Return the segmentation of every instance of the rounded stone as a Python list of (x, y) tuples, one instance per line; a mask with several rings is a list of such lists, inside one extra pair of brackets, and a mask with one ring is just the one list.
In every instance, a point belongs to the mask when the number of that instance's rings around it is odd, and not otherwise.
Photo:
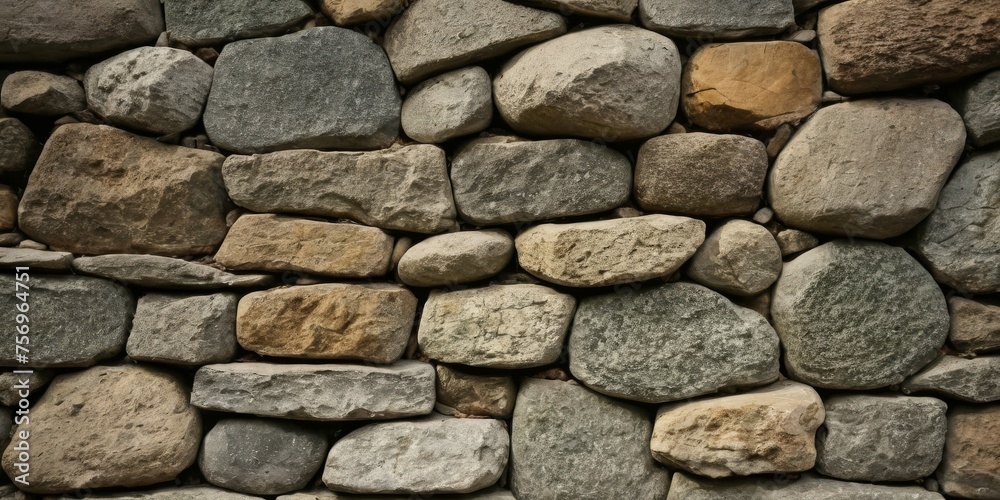
[(776, 281), (782, 269), (782, 254), (776, 241), (769, 231), (762, 226), (745, 220), (734, 220), (727, 222), (711, 233), (692, 258), (687, 273), (691, 279), (716, 291), (743, 296), (752, 296), (764, 291)]
[(78, 81), (71, 77), (38, 71), (20, 71), (9, 75), (3, 82), (3, 86), (0, 92), (0, 103), (8, 110), (20, 113), (42, 115), (60, 115), (82, 110), (88, 106), (84, 92)]
[(440, 143), (454, 138), (479, 132), (485, 129), (490, 125), (493, 115), (493, 106), (491, 82), (489, 75), (482, 67), (474, 66), (453, 71), (427, 80), (414, 87), (407, 95), (401, 110), (401, 124), (404, 131), (410, 138), (423, 143)]
[(33, 166), (42, 149), (37, 140), (29, 128), (16, 118), (10, 118), (0, 117), (0, 174), (14, 173), (23, 171)]
[(482, 280), (495, 275), (505, 268), (512, 258), (514, 251), (514, 243), (508, 232), (501, 230), (485, 230), (483, 231), (464, 231), (433, 236), (418, 243), (404, 253), (398, 264), (398, 274), (401, 281), (407, 285), (424, 287), (445, 286)]

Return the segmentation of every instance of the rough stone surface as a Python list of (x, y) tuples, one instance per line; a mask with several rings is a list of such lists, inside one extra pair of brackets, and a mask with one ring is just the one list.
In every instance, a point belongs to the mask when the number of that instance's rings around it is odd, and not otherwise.
[(11, 269), (17, 267), (28, 267), (34, 269), (39, 269), (65, 271), (70, 270), (73, 261), (73, 257), (72, 253), (62, 252), (45, 251), (23, 248), (0, 248), (0, 268)]
[(44, 115), (60, 115), (82, 110), (88, 107), (83, 89), (77, 81), (71, 77), (39, 71), (20, 71), (12, 74), (3, 80), (2, 92), (0, 92), (0, 104), (7, 110), (20, 113)]
[(800, 500), (945, 500), (939, 493), (928, 491), (919, 486), (900, 486), (878, 485), (840, 481), (821, 477), (811, 474), (805, 474), (796, 479), (781, 475), (727, 480), (723, 481), (704, 478), (678, 472), (673, 475), (671, 491), (666, 500), (786, 500), (793, 498)]
[(947, 405), (938, 399), (925, 397), (909, 397), (898, 395), (833, 395), (825, 401), (826, 419), (817, 436), (817, 471), (825, 475), (846, 480), (874, 482), (918, 480), (933, 474), (941, 459), (947, 427), (946, 417)]
[(208, 135), (215, 146), (239, 153), (256, 153), (286, 149), (375, 149), (389, 146), (398, 136), (400, 100), (388, 61), (383, 51), (363, 34), (336, 27), (319, 27), (279, 37), (242, 40), (226, 45), (215, 64), (215, 77), (205, 110), (204, 123)]
[(977, 353), (1000, 350), (1000, 305), (980, 302), (956, 296), (948, 298), (948, 303), (951, 316), (951, 323), (949, 337), (951, 344), (960, 351)]
[(41, 151), (41, 147), (28, 127), (16, 118), (7, 118), (0, 116), (0, 174), (14, 173), (23, 171), (33, 166)]
[[(185, 486), (164, 488), (156, 490), (103, 495), (87, 495), (87, 499), (100, 500), (206, 500), (261, 500), (262, 497), (246, 495), (224, 490), (209, 486)], [(74, 500), (76, 496), (67, 495), (59, 498), (59, 500)]]
[(137, 136), (106, 126), (80, 123), (61, 126), (52, 134), (30, 177), (19, 208), (20, 228), (32, 238), (58, 250), (81, 254), (144, 253), (167, 255), (188, 255), (212, 252), (227, 233), (225, 217), (229, 207), (221, 176), (222, 156), (212, 152), (163, 144), (151, 139)]
[(253, 0), (165, 0), (164, 5), (166, 28), (170, 33), (171, 38), (191, 47), (214, 45), (240, 39), (279, 35), (313, 15), (312, 8), (300, 0), (275, 0), (264, 2)]
[(529, 378), (522, 381), (513, 417), (511, 438), (511, 489), (518, 500), (594, 500), (620, 497), (624, 491), (633, 500), (658, 500), (664, 498), (669, 485), (669, 472), (658, 467), (650, 455), (649, 444), (652, 428), (648, 413), (644, 410), (595, 393), (574, 383)]
[(191, 399), (191, 404), (205, 409), (293, 419), (325, 421), (389, 419), (425, 415), (432, 411), (435, 398), (435, 375), (432, 365), (414, 361), (401, 361), (386, 367), (380, 367), (344, 364), (274, 364), (253, 362), (207, 365), (199, 369), (195, 376)]
[(528, 4), (551, 9), (565, 15), (579, 14), (584, 16), (597, 17), (620, 22), (630, 22), (633, 12), (636, 8), (639, 0), (527, 0)]
[(705, 224), (701, 220), (665, 215), (648, 215), (637, 217), (565, 224), (544, 224), (532, 227), (519, 234), (515, 240), (519, 265), (532, 274), (547, 281), (567, 286), (588, 287), (615, 285), (671, 275), (692, 256), (705, 239)]
[(496, 285), (480, 288), (447, 292), (433, 292), (424, 306), (418, 331), (419, 345), (424, 354), (437, 361), (484, 367), (513, 369), (541, 366), (554, 362), (559, 358), (576, 303), (573, 297), (543, 286), (528, 284)]
[(828, 84), (835, 92), (848, 95), (899, 89), (921, 84), (948, 81), (1000, 66), (1000, 39), (995, 36), (996, 26), (1000, 21), (1000, 4), (993, 0), (979, 2), (964, 0), (933, 0), (919, 4), (904, 0), (850, 0), (822, 10), (819, 16), (817, 30)]
[[(43, 395), (30, 409), (30, 422), (17, 430), (29, 430), (31, 453), (30, 484), (18, 486), (32, 493), (62, 493), (84, 488), (121, 487), (138, 487), (171, 480), (195, 461), (201, 438), (201, 425), (198, 411), (190, 405), (182, 382), (173, 375), (146, 367), (126, 366), (101, 366), (57, 377)], [(4, 470), (14, 477), (17, 452), (11, 444), (4, 452), (2, 462)]]
[[(124, 346), (135, 305), (134, 299), (128, 289), (120, 285), (99, 279), (75, 276), (47, 276), (30, 273), (30, 281), (21, 281), (30, 288), (16, 288), (15, 274), (0, 274), (0, 289), (9, 291), (0, 296), (0, 306), (11, 313), (4, 318), (3, 326), (11, 333), (11, 341), (0, 345), (0, 366), (31, 367), (75, 367), (90, 366), (101, 360), (116, 356)], [(16, 305), (22, 300), (15, 296), (15, 291), (28, 292), (30, 309), (27, 316), (30, 325), (28, 363), (24, 364), (17, 362), (16, 355), (23, 352), (15, 349), (15, 333), (18, 325)]]
[(631, 188), (631, 164), (621, 153), (596, 143), (573, 139), (562, 139), (538, 141), (521, 141), (511, 137), (475, 140), (457, 151), (452, 161), (451, 176), (457, 208), (463, 219), (478, 225), (524, 222), (597, 213), (617, 208), (627, 202)]
[(510, 417), (514, 407), (517, 391), (517, 386), (512, 377), (471, 374), (446, 365), (438, 365), (436, 369), (437, 379), (437, 403), (448, 407), (464, 415), (504, 418)]
[(243, 348), (268, 356), (316, 359), (358, 360), (382, 364), (392, 363), (400, 358), (406, 346), (415, 317), (417, 301), (413, 294), (404, 288), (390, 284), (340, 284), (334, 283), (280, 288), (248, 294), (240, 300), (236, 326), (237, 339)]
[(812, 468), (816, 459), (815, 432), (824, 420), (823, 402), (812, 387), (790, 381), (781, 381), (769, 386), (742, 394), (677, 403), (661, 407), (657, 413), (651, 440), (651, 450), (655, 459), (670, 466), (713, 478), (752, 474), (801, 472)]
[(139, 298), (126, 349), (128, 356), (136, 360), (169, 364), (196, 366), (212, 363), (228, 362), (236, 353), (236, 316), (238, 297), (235, 293), (221, 293), (206, 295), (184, 295), (157, 293), (150, 293)]
[(410, 2), (410, 0), (320, 0), (319, 2), (322, 12), (340, 26), (371, 22), (376, 22), (383, 26), (396, 14), (403, 10)]
[(110, 254), (90, 257), (79, 257), (73, 260), (73, 269), (79, 273), (123, 282), (133, 285), (164, 289), (210, 289), (248, 287), (262, 287), (272, 285), (276, 280), (274, 276), (257, 274), (233, 274), (222, 271), (210, 266), (174, 258), (149, 255)]
[(456, 214), (444, 151), (434, 146), (420, 145), (375, 152), (350, 152), (287, 151), (263, 155), (228, 157), (222, 170), (229, 196), (239, 205), (257, 212), (277, 212), (348, 218), (369, 226), (422, 233), (437, 233), (454, 226)]
[(971, 83), (957, 91), (953, 98), (953, 103), (965, 122), (969, 137), (976, 146), (982, 147), (1000, 141), (1000, 71), (993, 71), (976, 79)]
[(569, 136), (615, 141), (643, 138), (658, 134), (668, 126), (676, 114), (679, 94), (680, 58), (676, 46), (669, 38), (630, 25), (609, 25), (574, 32), (528, 49), (509, 60), (496, 75), (494, 81), (494, 96), (500, 115), (516, 131), (523, 134)]
[(401, 281), (407, 285), (427, 287), (452, 285), (477, 281), (494, 276), (506, 267), (514, 254), (514, 241), (506, 231), (498, 230), (486, 230), (482, 231), (463, 231), (430, 237), (416, 244), (404, 253), (398, 264), (398, 274)]
[(639, 18), (643, 25), (647, 28), (672, 37), (709, 37), (709, 39), (722, 40), (777, 34), (795, 25), (793, 5), (791, 0), (769, 0), (750, 3), (739, 0), (639, 0)]
[(873, 389), (899, 383), (934, 359), (947, 336), (949, 325), (946, 302), (940, 289), (923, 267), (902, 249), (876, 242), (835, 240), (808, 251), (785, 265), (773, 291), (771, 313), (774, 326), (781, 339), (785, 355), (785, 366), (791, 377), (817, 387), (836, 389)]
[[(772, 130), (785, 123), (795, 123), (812, 113), (820, 103), (822, 95), (822, 72), (818, 56), (803, 44), (788, 41), (712, 44), (701, 47), (689, 60), (684, 72), (681, 92), (684, 111), (688, 118), (696, 124), (711, 130)], [(758, 8), (759, 4), (745, 4), (747, 8)], [(726, 0), (729, 5), (737, 2)]]
[(31, 3), (30, 8), (18, 1), (6, 1), (0, 4), (0, 18), (5, 20), (5, 35), (0, 40), (0, 63), (30, 62), (60, 62), (80, 57), (152, 43), (165, 28), (160, 2), (156, 0), (84, 0), (67, 3), (59, 0), (39, 0)]
[(639, 206), (648, 211), (717, 217), (750, 214), (759, 206), (768, 166), (768, 158), (764, 144), (752, 138), (735, 135), (696, 133), (662, 135), (649, 140), (639, 150), (635, 172), (635, 196)]
[(1000, 292), (1000, 193), (1000, 149), (975, 154), (960, 164), (941, 192), (936, 208), (918, 229), (914, 248), (926, 261), (931, 272), (937, 280), (964, 293), (983, 293)]
[(948, 427), (942, 463), (937, 472), (936, 477), (944, 493), (957, 497), (975, 499), (990, 499), (1000, 497), (1000, 460), (997, 455), (997, 451), (1000, 447), (1000, 405), (962, 405), (952, 409), (948, 415)]
[(0, 185), (0, 230), (10, 230), (17, 226), (17, 211), (20, 199), (14, 189), (8, 186)]
[(454, 138), (479, 132), (485, 129), (490, 125), (493, 115), (492, 84), (488, 73), (482, 67), (474, 66), (457, 70), (431, 78), (421, 83), (408, 92), (401, 110), (401, 124), (406, 135), (417, 141), (427, 143), (440, 143)]
[(786, 229), (774, 236), (783, 257), (791, 255), (814, 248), (819, 245), (819, 238), (806, 232), (793, 229)]
[(335, 443), (330, 452), (323, 474), (323, 482), (333, 490), (357, 493), (411, 493), (418, 494), (467, 493), (490, 486), (498, 480), (506, 468), (509, 452), (509, 436), (504, 422), (491, 419), (460, 419), (437, 415), (414, 421), (378, 423), (367, 425), (348, 434)]
[[(301, 492), (290, 495), (279, 496), (276, 500), (413, 500), (412, 494), (389, 495), (376, 494), (372, 495), (340, 493), (322, 487), (306, 492)], [(494, 487), (467, 494), (459, 494), (443, 497), (451, 500), (517, 500), (509, 491)]]
[(763, 316), (755, 312), (735, 305), (718, 293), (693, 283), (671, 283), (624, 293), (612, 293), (584, 298), (577, 311), (569, 341), (569, 369), (577, 379), (594, 389), (609, 395), (650, 403), (661, 403), (712, 393), (725, 388), (741, 388), (765, 384), (777, 380), (779, 367), (778, 337)]
[(782, 254), (777, 242), (767, 229), (752, 222), (737, 219), (725, 223), (710, 234), (692, 258), (687, 273), (693, 280), (716, 291), (743, 296), (752, 296), (764, 291), (776, 281), (782, 269)]
[(881, 239), (900, 235), (911, 229), (933, 210), (940, 191), (963, 151), (966, 134), (960, 116), (944, 102), (928, 99), (877, 98), (831, 105), (820, 110), (802, 126), (777, 158), (768, 179), (769, 204), (784, 224), (802, 230), (864, 238)]
[(87, 71), (84, 83), (86, 89), (87, 101), (92, 109), (118, 126), (166, 135), (187, 130), (198, 124), (213, 81), (213, 68), (191, 52), (167, 47), (141, 47), (117, 55), (90, 67)]
[(273, 495), (291, 492), (305, 487), (323, 464), (327, 447), (327, 439), (325, 430), (306, 427), (301, 424), (284, 421), (265, 419), (222, 419), (205, 436), (204, 443), (198, 459), (199, 468), (207, 481), (217, 486), (245, 493), (261, 495)]
[(956, 356), (942, 356), (942, 357), (905, 381), (900, 388), (907, 394), (927, 391), (966, 401), (980, 403), (1000, 401), (1000, 356), (985, 356), (968, 359)]
[(393, 247), (394, 240), (391, 235), (379, 229), (353, 224), (339, 224), (267, 214), (242, 215), (232, 226), (215, 256), (215, 261), (233, 270), (296, 271), (343, 278), (366, 278), (386, 275)]
[(412, 84), (434, 74), (457, 68), (506, 53), (519, 47), (558, 36), (566, 31), (566, 21), (558, 14), (530, 8), (499, 0), (420, 0), (406, 9), (387, 30), (384, 46), (397, 78), (405, 84)]
[[(16, 407), (21, 399), (20, 392), (26, 386), (31, 394), (36, 394), (51, 381), (55, 373), (51, 370), (32, 370), (31, 374), (22, 374), (10, 372), (6, 372), (0, 373), (0, 404), (11, 407)], [(12, 424), (13, 420), (11, 417), (8, 427)], [(6, 437), (10, 433), (1, 434)]]

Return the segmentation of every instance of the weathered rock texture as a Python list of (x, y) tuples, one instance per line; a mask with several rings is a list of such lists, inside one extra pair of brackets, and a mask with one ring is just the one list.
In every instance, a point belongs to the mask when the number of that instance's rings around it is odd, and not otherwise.
[(750, 500), (786, 500), (790, 498), (807, 500), (944, 500), (943, 496), (938, 493), (931, 492), (919, 486), (893, 486), (839, 481), (810, 474), (805, 474), (797, 478), (782, 475), (772, 476), (760, 476), (746, 479), (716, 480), (700, 478), (693, 475), (678, 472), (673, 475), (671, 490), (666, 500), (729, 500), (733, 499)]
[(430, 237), (416, 244), (404, 253), (398, 264), (398, 274), (401, 281), (409, 285), (426, 287), (451, 285), (476, 281), (491, 277), (505, 268), (514, 254), (514, 241), (507, 232), (500, 230), (486, 230), (484, 231), (464, 231)]
[(772, 0), (750, 3), (734, 0), (691, 1), (687, 0), (639, 0), (639, 16), (643, 26), (669, 36), (680, 37), (709, 37), (720, 40), (773, 34), (778, 33), (794, 25), (794, 14), (792, 2), (788, 0)]
[(164, 6), (166, 28), (170, 33), (171, 38), (192, 47), (212, 45), (240, 39), (278, 35), (312, 15), (312, 9), (301, 0), (274, 0), (266, 2), (260, 2), (253, 0), (166, 0)]
[(14, 118), (0, 117), (0, 153), (0, 173), (4, 174), (22, 171), (33, 166), (41, 151), (41, 147), (29, 128), (20, 121)]
[(0, 92), (0, 103), (5, 109), (19, 113), (49, 115), (59, 115), (82, 110), (87, 107), (86, 97), (80, 84), (74, 78), (38, 71), (20, 71), (12, 74), (3, 80), (3, 86)]
[(409, 4), (411, 0), (320, 0), (319, 5), (324, 14), (331, 18), (335, 24), (342, 26), (369, 22), (388, 23), (391, 18), (402, 10)]
[(402, 105), (401, 116), (401, 124), (406, 135), (419, 142), (438, 143), (461, 136), (480, 132), (490, 125), (493, 115), (492, 85), (489, 74), (482, 67), (474, 66), (453, 71), (424, 81), (410, 91)]
[(960, 351), (977, 352), (990, 352), (1000, 349), (1000, 305), (983, 303), (957, 296), (948, 298), (948, 304), (951, 317), (951, 323), (949, 337), (951, 344)]
[(953, 408), (948, 415), (948, 428), (943, 459), (936, 476), (944, 493), (963, 498), (986, 499), (1000, 497), (1000, 463), (996, 451), (1000, 446), (1000, 405), (987, 405), (973, 406), (961, 405)]
[(621, 22), (628, 22), (631, 18), (631, 14), (636, 8), (639, 0), (529, 0), (525, 3), (554, 10), (564, 15), (577, 14), (608, 19)]
[(206, 295), (183, 295), (156, 293), (149, 293), (139, 299), (126, 347), (129, 357), (136, 360), (170, 364), (197, 366), (206, 364), (228, 362), (236, 353), (236, 320), (238, 297), (233, 293), (221, 293)]
[(744, 220), (733, 220), (727, 222), (711, 233), (692, 258), (688, 270), (688, 276), (695, 281), (717, 291), (743, 296), (752, 296), (764, 291), (774, 283), (782, 269), (782, 255), (778, 245), (774, 238), (763, 226)]
[(140, 286), (167, 289), (210, 289), (264, 286), (272, 285), (276, 280), (271, 275), (251, 274), (233, 274), (222, 271), (210, 266), (174, 258), (150, 255), (113, 254), (88, 257), (80, 257), (73, 260), (73, 268), (76, 272)]
[(1000, 401), (1000, 386), (997, 382), (1000, 378), (1000, 356), (985, 356), (968, 359), (956, 356), (943, 356), (905, 381), (900, 388), (907, 394), (925, 391), (941, 394), (947, 397), (978, 403)]
[(445, 406), (465, 415), (486, 416), (498, 418), (509, 417), (513, 411), (517, 390), (513, 377), (478, 375), (465, 372), (444, 364), (436, 366), (437, 384), (437, 404)]
[(976, 79), (970, 84), (956, 92), (953, 98), (953, 104), (965, 122), (969, 137), (974, 144), (981, 147), (1000, 141), (1000, 71), (994, 71)]

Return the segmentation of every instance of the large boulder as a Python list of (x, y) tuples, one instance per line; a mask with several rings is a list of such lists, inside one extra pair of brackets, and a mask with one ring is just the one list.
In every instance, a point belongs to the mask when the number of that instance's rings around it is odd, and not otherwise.
[(691, 37), (721, 40), (777, 34), (795, 25), (793, 4), (791, 0), (769, 0), (750, 3), (740, 0), (639, 0), (639, 18), (646, 28), (674, 37)]
[(487, 128), (491, 123), (493, 116), (492, 84), (488, 73), (481, 67), (473, 66), (450, 72), (425, 80), (408, 92), (401, 110), (401, 124), (406, 135), (417, 141), (427, 143), (440, 143), (454, 138), (479, 132)]
[(252, 0), (165, 0), (163, 4), (166, 24), (166, 30), (170, 32), (170, 37), (190, 47), (195, 47), (220, 44), (234, 40), (279, 35), (313, 15), (312, 7), (301, 0), (274, 0), (263, 2)]
[(7, 110), (19, 113), (43, 115), (61, 115), (83, 110), (87, 107), (87, 101), (83, 89), (78, 81), (72, 77), (39, 71), (17, 71), (3, 80), (3, 86), (0, 92), (0, 105)]
[(73, 270), (80, 274), (94, 276), (138, 286), (163, 289), (205, 289), (263, 287), (273, 285), (277, 280), (273, 275), (253, 274), (235, 274), (224, 272), (211, 266), (181, 259), (150, 255), (120, 254), (109, 254), (96, 256), (75, 258), (72, 262)]
[(799, 500), (945, 500), (941, 494), (928, 491), (920, 486), (877, 485), (842, 481), (820, 477), (810, 473), (804, 474), (796, 478), (785, 475), (766, 475), (749, 478), (723, 480), (703, 478), (679, 472), (673, 475), (672, 484), (667, 500), (787, 500), (793, 498)]
[(514, 254), (514, 242), (508, 233), (502, 230), (485, 230), (481, 231), (462, 231), (433, 236), (414, 245), (403, 254), (398, 263), (397, 270), (400, 281), (408, 285), (425, 287), (453, 285), (481, 280), (495, 275), (505, 268)]
[(771, 286), (777, 279), (782, 269), (782, 253), (775, 239), (766, 228), (752, 222), (736, 219), (725, 223), (712, 232), (691, 259), (686, 273), (691, 279), (716, 291), (743, 296), (751, 296), (762, 292)]
[(1000, 497), (1000, 457), (996, 454), (1000, 446), (1000, 405), (959, 405), (951, 409), (948, 414), (948, 427), (943, 458), (936, 477), (944, 493), (953, 497), (975, 499), (991, 499)]
[(183, 295), (159, 293), (148, 293), (139, 299), (126, 347), (129, 357), (135, 360), (187, 366), (199, 366), (212, 363), (220, 363), (230, 361), (237, 352), (236, 320), (238, 297), (235, 293), (220, 293), (204, 295)]

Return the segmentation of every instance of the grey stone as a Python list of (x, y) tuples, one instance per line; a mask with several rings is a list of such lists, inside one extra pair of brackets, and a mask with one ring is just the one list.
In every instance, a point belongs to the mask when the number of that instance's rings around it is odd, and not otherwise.
[(975, 146), (982, 147), (1000, 141), (1000, 70), (985, 74), (955, 92), (953, 97), (954, 105), (964, 120), (969, 137)]
[(422, 233), (440, 233), (455, 225), (455, 209), (444, 150), (434, 146), (419, 145), (374, 152), (350, 152), (287, 151), (255, 156), (229, 156), (223, 166), (223, 175), (229, 196), (239, 205), (257, 212), (295, 213), (327, 217), (344, 217), (375, 227)]
[(959, 351), (976, 353), (1000, 350), (1000, 305), (976, 301), (956, 296), (948, 297), (949, 310), (951, 315), (951, 325), (949, 335), (950, 342)]
[[(171, 487), (148, 491), (99, 495), (89, 495), (85, 498), (97, 500), (202, 500), (262, 500), (262, 497), (246, 495), (228, 491), (209, 486), (183, 486), (181, 487)], [(78, 498), (74, 495), (60, 496), (58, 500), (72, 500)]]
[(191, 47), (214, 45), (234, 40), (279, 35), (313, 15), (312, 8), (300, 0), (274, 0), (263, 2), (252, 0), (165, 0), (164, 5), (166, 28), (170, 33), (171, 38)]
[(434, 369), (430, 364), (413, 361), (401, 361), (384, 367), (347, 364), (274, 364), (253, 362), (207, 365), (199, 369), (195, 376), (191, 399), (192, 404), (205, 409), (302, 420), (332, 421), (351, 420), (376, 420), (425, 415), (432, 411), (435, 398)]
[(512, 420), (511, 447), (511, 488), (517, 500), (604, 500), (610, 498), (627, 498), (635, 500), (658, 500), (664, 498), (669, 485), (669, 473), (657, 466), (648, 449), (652, 426), (648, 413), (644, 410), (598, 394), (571, 382), (528, 378), (522, 382)]
[(40, 153), (42, 148), (28, 127), (17, 119), (0, 117), (0, 173), (4, 174), (21, 172), (33, 166)]
[(454, 138), (479, 132), (485, 129), (490, 125), (493, 115), (492, 83), (488, 73), (482, 67), (474, 66), (453, 71), (425, 80), (408, 92), (401, 109), (401, 125), (406, 135), (417, 141), (427, 143), (440, 143)]
[(941, 460), (947, 427), (946, 414), (947, 406), (944, 402), (934, 398), (893, 395), (834, 395), (825, 400), (826, 416), (824, 424), (817, 435), (817, 455), (816, 470), (824, 475), (846, 480), (872, 482), (897, 481), (913, 481), (932, 475)]
[(131, 358), (141, 361), (196, 366), (229, 361), (236, 354), (236, 312), (239, 299), (235, 293), (220, 293), (208, 295), (180, 295), (151, 293), (139, 298), (131, 331), (126, 346), (126, 351)]
[(540, 285), (519, 284), (515, 285), (494, 285), (482, 288), (445, 292), (434, 292), (425, 303), (418, 331), (419, 346), (425, 355), (438, 361), (484, 367), (513, 369), (542, 366), (556, 361), (561, 354), (563, 340), (569, 327), (576, 301), (573, 297)]
[[(898, 236), (913, 228), (933, 210), (940, 191), (963, 151), (965, 143), (965, 128), (959, 115), (945, 103), (929, 99), (876, 98), (836, 104), (819, 109), (797, 132), (775, 161), (768, 179), (769, 204), (784, 224), (805, 231), (877, 239)], [(914, 165), (913, 158), (921, 158), (920, 162)]]
[(564, 15), (576, 14), (602, 18), (626, 23), (631, 20), (632, 14), (638, 4), (638, 0), (527, 0), (528, 4), (555, 10)]
[(424, 287), (453, 285), (481, 280), (495, 275), (504, 269), (510, 261), (514, 252), (514, 241), (507, 232), (500, 230), (486, 230), (482, 231), (463, 231), (430, 237), (416, 244), (404, 253), (398, 264), (399, 279), (407, 285)]
[(323, 482), (333, 490), (356, 493), (407, 493), (420, 494), (467, 493), (487, 487), (497, 482), (506, 468), (509, 452), (509, 436), (504, 422), (491, 419), (462, 419), (433, 415), (419, 420), (370, 424), (348, 434), (335, 443), (330, 451), (323, 474)]
[(467, 221), (480, 225), (526, 222), (553, 218), (591, 214), (610, 210), (626, 203), (631, 189), (631, 165), (623, 155), (600, 144), (574, 139), (562, 139), (538, 141), (520, 141), (510, 136), (472, 141), (457, 152), (452, 160), (451, 176), (458, 213)]
[(0, 18), (5, 20), (5, 36), (0, 41), (0, 63), (29, 62), (33, 63), (56, 62), (123, 49), (153, 42), (164, 29), (164, 23), (160, 2), (156, 0), (83, 0), (67, 3), (57, 0), (37, 0), (28, 5), (15, 1), (0, 2)]
[(235, 419), (227, 418), (220, 421), (206, 433), (198, 460), (199, 468), (207, 481), (217, 486), (245, 493), (260, 495), (273, 495), (287, 493), (304, 488), (321, 467), (327, 450), (327, 439), (325, 430), (307, 427), (300, 423), (266, 419)]
[(691, 279), (716, 291), (743, 296), (756, 295), (770, 287), (777, 280), (782, 268), (782, 254), (778, 244), (768, 230), (762, 226), (748, 221), (736, 219), (725, 223), (712, 232), (691, 259), (687, 272)]
[(82, 110), (87, 107), (86, 98), (82, 87), (74, 78), (40, 71), (19, 71), (9, 75), (3, 81), (3, 86), (0, 92), (0, 102), (7, 110), (20, 113), (43, 115), (60, 115)]
[(518, 387), (511, 376), (473, 374), (447, 365), (440, 364), (436, 367), (437, 383), (437, 408), (445, 407), (466, 416), (482, 416), (498, 418), (510, 417), (514, 407)]
[(90, 67), (84, 79), (87, 101), (92, 109), (118, 126), (166, 135), (188, 130), (198, 124), (213, 81), (213, 68), (191, 52), (167, 47), (140, 47), (114, 56)]
[(254, 287), (268, 287), (277, 281), (274, 276), (261, 274), (231, 274), (210, 266), (175, 258), (149, 255), (121, 254), (109, 254), (97, 256), (75, 258), (72, 268), (79, 273), (123, 282), (133, 285), (154, 288), (183, 290), (188, 289), (208, 289)]
[(674, 37), (709, 37), (716, 40), (730, 40), (740, 38), (777, 34), (795, 25), (792, 0), (769, 0), (750, 3), (738, 0), (639, 0), (639, 15), (642, 25), (649, 29)]
[[(16, 407), (22, 398), (20, 393), (24, 386), (27, 386), (29, 394), (36, 394), (51, 381), (55, 374), (52, 370), (32, 370), (31, 374), (21, 374), (10, 372), (6, 372), (0, 373), (0, 404), (5, 406)], [(0, 432), (0, 436), (9, 436), (9, 433)]]
[(570, 370), (577, 379), (595, 390), (616, 397), (651, 403), (668, 402), (715, 392), (721, 389), (753, 387), (774, 381), (778, 378), (779, 358), (778, 336), (760, 314), (733, 304), (723, 296), (704, 287), (690, 283), (669, 283), (624, 293), (614, 292), (582, 299), (575, 317), (568, 345)]
[(23, 248), (0, 248), (0, 268), (11, 269), (17, 267), (29, 267), (33, 269), (39, 269), (65, 271), (71, 269), (73, 258), (73, 254), (66, 252), (61, 252), (38, 250)]
[[(376, 494), (372, 495), (340, 493), (324, 488), (319, 488), (306, 492), (299, 492), (294, 494), (279, 496), (276, 500), (413, 500), (413, 494), (389, 495)], [(467, 494), (450, 495), (442, 498), (450, 500), (517, 500), (509, 491), (494, 487)]]
[(787, 229), (778, 233), (774, 237), (781, 251), (781, 255), (784, 257), (814, 248), (819, 245), (819, 239), (815, 236), (806, 232), (793, 229)]
[(970, 402), (981, 403), (1000, 401), (1000, 356), (985, 356), (968, 359), (962, 357), (946, 355), (941, 357), (916, 374), (907, 379), (901, 386), (902, 391), (908, 394), (927, 391)]
[(565, 20), (557, 14), (529, 8), (500, 0), (420, 0), (404, 11), (387, 30), (384, 45), (397, 78), (405, 84), (412, 84), (428, 76), (501, 55), (517, 48), (557, 36), (567, 31)]
[(285, 36), (238, 41), (226, 45), (215, 64), (215, 76), (204, 114), (205, 129), (214, 146), (240, 153), (255, 153), (287, 149), (375, 149), (389, 146), (398, 137), (400, 100), (388, 61), (383, 51), (363, 34), (336, 27), (318, 27)]
[(941, 464), (936, 474), (936, 478), (943, 492), (951, 498), (961, 498), (991, 500), (1000, 497), (1000, 462), (996, 453), (1000, 446), (1000, 405), (954, 405), (948, 413), (948, 429), (945, 442), (945, 449)]
[(836, 389), (873, 389), (899, 383), (934, 359), (948, 334), (949, 320), (944, 295), (926, 270), (903, 249), (869, 241), (834, 240), (811, 250), (786, 263), (772, 293), (771, 319), (784, 347), (786, 369), (791, 377), (817, 387)]
[[(0, 290), (8, 291), (0, 296), (0, 306), (11, 313), (4, 318), (4, 327), (11, 332), (11, 341), (0, 345), (0, 366), (29, 367), (86, 367), (118, 354), (124, 346), (135, 306), (134, 299), (126, 287), (104, 280), (77, 276), (48, 276), (32, 274), (29, 281), (22, 281), (28, 288), (16, 288), (15, 274), (2, 274), (0, 278)], [(27, 351), (15, 349), (15, 334), (18, 325), (29, 324)], [(28, 292), (30, 309), (24, 313), (27, 322), (17, 322), (18, 306), (22, 300), (15, 296), (15, 292)], [(20, 352), (28, 357), (28, 363), (19, 363), (16, 356)]]
[(796, 479), (783, 475), (721, 480), (704, 478), (678, 472), (673, 475), (671, 491), (666, 500), (786, 500), (790, 498), (801, 500), (945, 500), (939, 493), (928, 491), (919, 486), (894, 486), (847, 482), (824, 478), (811, 474), (805, 474)]
[(942, 191), (936, 208), (917, 230), (914, 248), (926, 262), (931, 272), (938, 281), (965, 293), (985, 293), (1000, 292), (1000, 209), (1000, 175), (995, 174), (1000, 168), (1000, 149), (974, 154), (960, 164)]

